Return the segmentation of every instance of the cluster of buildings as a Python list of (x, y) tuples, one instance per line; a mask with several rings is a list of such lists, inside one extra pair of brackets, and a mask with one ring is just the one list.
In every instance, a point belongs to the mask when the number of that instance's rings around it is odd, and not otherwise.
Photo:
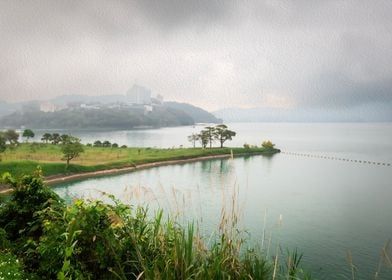
[(73, 101), (66, 104), (56, 104), (50, 101), (44, 101), (39, 104), (39, 110), (45, 112), (52, 112), (65, 109), (71, 109), (80, 108), (88, 110), (99, 110), (105, 108), (113, 109), (120, 108), (135, 108), (144, 109), (144, 112), (147, 113), (153, 111), (155, 106), (162, 106), (164, 100), (162, 95), (153, 95), (150, 90), (142, 86), (136, 84), (126, 92), (125, 96), (121, 96), (120, 100), (116, 95), (113, 99), (111, 103), (91, 102), (87, 102)]

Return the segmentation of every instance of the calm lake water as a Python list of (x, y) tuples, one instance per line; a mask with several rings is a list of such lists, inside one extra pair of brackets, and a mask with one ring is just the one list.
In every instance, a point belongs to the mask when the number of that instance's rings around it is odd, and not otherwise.
[[(284, 152), (271, 157), (259, 156), (198, 162), (180, 165), (164, 166), (121, 175), (86, 180), (57, 186), (54, 190), (69, 201), (75, 197), (101, 198), (100, 191), (114, 194), (126, 203), (139, 204), (148, 204), (152, 210), (160, 207), (179, 215), (181, 221), (198, 220), (202, 232), (207, 233), (218, 229), (221, 209), (229, 205), (233, 194), (237, 194), (239, 226), (247, 230), (251, 242), (261, 244), (264, 236), (264, 250), (269, 249), (269, 256), (275, 255), (278, 243), (284, 250), (297, 248), (304, 254), (303, 265), (319, 279), (352, 279), (347, 257), (349, 251), (358, 271), (358, 279), (373, 279), (378, 267), (383, 246), (392, 235), (392, 167), (388, 164), (392, 163), (392, 123), (372, 124), (353, 123), (347, 124), (247, 123), (228, 124), (238, 134), (228, 146), (241, 146), (245, 143), (260, 145), (261, 141), (269, 139)], [(189, 146), (186, 136), (199, 131), (203, 126), (148, 130), (101, 132), (72, 132), (86, 143), (99, 139), (134, 146), (168, 147)], [(392, 271), (383, 265), (379, 279), (392, 279)]]

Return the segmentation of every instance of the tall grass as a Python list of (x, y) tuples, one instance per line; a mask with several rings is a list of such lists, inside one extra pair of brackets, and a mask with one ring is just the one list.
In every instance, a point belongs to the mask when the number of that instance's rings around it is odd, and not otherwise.
[[(272, 279), (274, 263), (263, 255), (261, 251), (250, 247), (238, 223), (240, 219), (238, 212), (238, 191), (235, 192), (222, 212), (218, 229), (207, 239), (201, 234), (193, 222), (179, 223), (177, 219), (165, 214), (163, 210), (158, 210), (151, 216), (147, 207), (131, 207), (122, 203), (111, 195), (105, 195), (112, 202), (106, 203), (96, 200), (84, 200), (78, 199), (66, 206), (51, 190), (43, 186), (42, 177), (32, 176), (25, 176), (20, 182), (10, 179), (15, 189), (11, 199), (0, 207), (0, 227), (6, 228), (6, 236), (2, 238), (7, 247), (0, 250), (7, 250), (20, 259), (25, 272), (32, 273), (39, 279), (206, 279)], [(289, 266), (281, 264), (275, 274), (275, 279), (302, 279), (303, 274), (299, 267), (300, 258), (294, 256), (288, 259)]]

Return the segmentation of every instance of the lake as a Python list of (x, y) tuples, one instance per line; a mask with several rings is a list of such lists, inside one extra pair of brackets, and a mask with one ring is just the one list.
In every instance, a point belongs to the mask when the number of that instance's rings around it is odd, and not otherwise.
[[(260, 243), (272, 258), (279, 244), (283, 251), (296, 248), (304, 254), (303, 266), (319, 279), (351, 279), (351, 268), (348, 262), (349, 253), (358, 271), (358, 279), (373, 279), (378, 268), (383, 247), (392, 235), (392, 123), (232, 123), (228, 127), (237, 132), (237, 136), (226, 146), (241, 146), (245, 143), (260, 145), (263, 140), (271, 140), (283, 152), (270, 157), (263, 156), (241, 157), (232, 159), (214, 160), (167, 166), (119, 175), (85, 180), (56, 186), (55, 191), (68, 200), (75, 197), (102, 198), (100, 191), (114, 194), (126, 203), (150, 205), (151, 212), (160, 207), (177, 214), (182, 222), (193, 220), (197, 221), (203, 234), (218, 229), (222, 207), (229, 207), (232, 196), (236, 196), (239, 225), (249, 233), (250, 243)], [(75, 131), (71, 133), (82, 138), (85, 143), (97, 140), (108, 140), (122, 145), (135, 146), (167, 147), (190, 146), (187, 136), (200, 130), (203, 126), (183, 127), (132, 131), (92, 132)], [(382, 265), (379, 279), (391, 279), (392, 272)]]

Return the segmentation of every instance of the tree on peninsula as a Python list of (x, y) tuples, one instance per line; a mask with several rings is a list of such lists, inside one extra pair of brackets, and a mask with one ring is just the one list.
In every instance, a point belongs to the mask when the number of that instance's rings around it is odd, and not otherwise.
[(270, 150), (274, 149), (275, 144), (274, 144), (269, 140), (267, 141), (263, 141), (262, 143), (262, 147), (268, 150)]
[(26, 142), (28, 142), (29, 138), (34, 138), (35, 134), (31, 129), (25, 129), (23, 132), (22, 136), (25, 138), (26, 138)]
[(3, 134), (4, 133), (0, 133), (0, 153), (4, 152), (6, 149), (6, 139)]
[(192, 142), (193, 143), (193, 147), (195, 147), (195, 142), (199, 140), (203, 148), (207, 148), (208, 143), (211, 149), (214, 141), (219, 141), (221, 149), (222, 147), (223, 149), (223, 144), (228, 140), (232, 140), (232, 137), (236, 136), (236, 132), (233, 131), (228, 129), (227, 125), (221, 124), (214, 127), (209, 126), (202, 130), (199, 134), (195, 134), (193, 133), (192, 135), (188, 136), (188, 141)]
[(205, 130), (202, 131), (202, 134), (204, 131), (204, 133), (208, 139), (209, 144), (210, 148), (212, 148), (212, 144), (213, 142), (216, 138), (216, 131), (215, 127), (212, 127), (208, 126), (210, 127), (205, 127)]
[(15, 145), (18, 144), (19, 135), (15, 130), (11, 129), (7, 130), (4, 134), (4, 136), (7, 142), (8, 141), (11, 145)]
[(70, 137), (66, 140), (68, 141), (62, 145), (61, 150), (63, 154), (63, 156), (62, 160), (66, 160), (66, 170), (68, 170), (69, 164), (70, 161), (75, 158), (79, 157), (82, 152), (84, 152), (84, 150), (83, 146), (80, 142), (80, 139), (72, 136), (68, 136)]
[(56, 145), (60, 143), (61, 142), (61, 138), (59, 134), (57, 133), (53, 133), (51, 136), (51, 138), (52, 144)]
[(204, 130), (200, 132), (199, 137), (199, 141), (200, 141), (203, 148), (206, 148), (209, 142), (209, 136), (207, 131)]
[(43, 135), (41, 139), (43, 141), (45, 141), (45, 143), (48, 143), (50, 140), (51, 142), (52, 136), (50, 133), (46, 133), (44, 134)]
[(218, 124), (215, 128), (215, 135), (216, 139), (220, 142), (220, 147), (223, 148), (223, 144), (228, 140), (232, 140), (232, 136), (233, 138), (236, 134), (236, 132), (229, 130), (227, 126), (223, 124), (219, 125)]
[(198, 141), (200, 137), (200, 135), (198, 134), (193, 133), (189, 136), (188, 137), (188, 141), (192, 143), (193, 144), (193, 148), (195, 148), (197, 140)]
[(66, 134), (62, 134), (60, 137), (60, 141), (62, 144), (66, 144), (70, 136)]

